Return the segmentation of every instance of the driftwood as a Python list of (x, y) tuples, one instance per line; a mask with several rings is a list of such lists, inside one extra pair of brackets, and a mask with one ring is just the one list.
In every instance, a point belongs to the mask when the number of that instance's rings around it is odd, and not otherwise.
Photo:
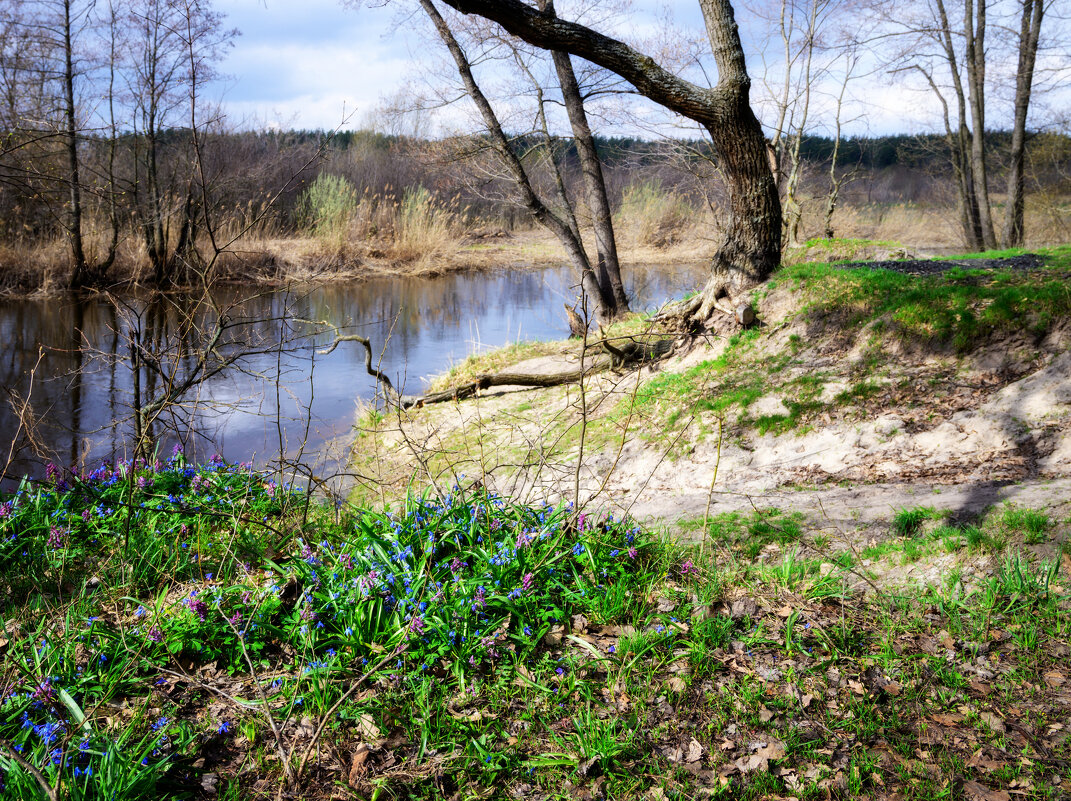
[(428, 404), (466, 399), (492, 387), (505, 386), (548, 387), (577, 382), (583, 377), (607, 369), (617, 369), (629, 363), (649, 361), (666, 354), (672, 347), (672, 341), (667, 339), (656, 341), (652, 343), (630, 339), (617, 347), (608, 340), (604, 339), (593, 344), (592, 348), (606, 351), (593, 356), (586, 363), (584, 368), (550, 374), (505, 372), (478, 375), (473, 381), (455, 388), (418, 397), (403, 397), (400, 402), (403, 408), (420, 407)]
[(335, 340), (327, 348), (317, 351), (322, 355), (327, 355), (334, 351), (341, 342), (355, 341), (361, 343), (365, 351), (365, 365), (367, 373), (371, 376), (382, 382), (392, 397), (397, 399), (398, 393), (388, 376), (373, 366), (373, 355), (370, 342), (367, 338), (355, 334), (349, 335), (336, 336)]
[(331, 353), (342, 342), (358, 341), (365, 349), (365, 368), (368, 374), (381, 382), (386, 389), (391, 401), (405, 409), (441, 402), (463, 400), (489, 388), (500, 386), (549, 387), (580, 381), (582, 377), (607, 369), (616, 369), (633, 362), (644, 362), (663, 356), (672, 349), (672, 340), (665, 339), (648, 342), (630, 339), (617, 346), (605, 338), (593, 344), (592, 349), (605, 351), (596, 354), (586, 361), (584, 368), (548, 374), (505, 372), (479, 375), (469, 383), (451, 389), (419, 396), (401, 396), (387, 375), (373, 366), (373, 355), (370, 342), (367, 338), (353, 334), (339, 336), (326, 348), (317, 352), (324, 355)]
[(402, 408), (420, 407), (429, 404), (450, 401), (463, 400), (491, 387), (504, 386), (548, 387), (577, 382), (584, 376), (606, 369), (611, 365), (612, 357), (603, 355), (592, 359), (582, 372), (580, 369), (550, 374), (505, 372), (493, 374), (481, 374), (471, 382), (455, 388), (417, 397), (402, 397), (401, 402)]

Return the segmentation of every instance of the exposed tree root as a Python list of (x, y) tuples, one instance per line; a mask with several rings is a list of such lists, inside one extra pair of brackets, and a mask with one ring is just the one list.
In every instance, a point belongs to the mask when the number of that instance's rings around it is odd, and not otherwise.
[[(703, 328), (716, 311), (733, 317), (743, 328), (752, 325), (756, 320), (754, 310), (750, 302), (743, 299), (746, 294), (727, 277), (715, 274), (710, 279), (702, 291), (687, 299), (668, 305), (655, 319), (661, 322), (672, 322), (685, 329), (693, 329), (698, 326)], [(736, 301), (732, 295), (730, 289), (735, 289)]]

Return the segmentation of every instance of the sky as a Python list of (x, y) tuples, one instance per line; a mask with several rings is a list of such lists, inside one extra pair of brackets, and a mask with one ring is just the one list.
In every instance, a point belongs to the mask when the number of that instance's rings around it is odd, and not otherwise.
[[(429, 68), (435, 69), (439, 58), (417, 34), (422, 24), (415, 2), (365, 2), (360, 8), (344, 7), (339, 0), (216, 0), (215, 7), (227, 15), (227, 23), (241, 31), (221, 68), (228, 77), (223, 86), (223, 103), (231, 124), (243, 128), (322, 129), (371, 127), (377, 107)], [(908, 133), (934, 129), (935, 117), (931, 99), (924, 94), (913, 93), (880, 77), (867, 80), (865, 90), (856, 90), (846, 134)], [(628, 21), (633, 31), (652, 30), (667, 13), (675, 25), (702, 34), (702, 21), (696, 0), (636, 0), (637, 15)], [(747, 43), (749, 14), (738, 5), (737, 13)], [(752, 54), (748, 64), (755, 78), (762, 62)], [(766, 122), (772, 113), (759, 107), (759, 116)], [(626, 128), (609, 133), (629, 133)]]

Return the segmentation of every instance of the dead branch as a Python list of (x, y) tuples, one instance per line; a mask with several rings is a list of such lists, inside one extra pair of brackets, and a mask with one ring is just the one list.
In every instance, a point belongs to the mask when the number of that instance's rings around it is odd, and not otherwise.
[(373, 366), (373, 356), (370, 342), (367, 338), (354, 334), (348, 335), (337, 335), (335, 339), (327, 348), (316, 351), (321, 355), (328, 355), (342, 342), (356, 341), (363, 345), (365, 352), (365, 365), (367, 373), (383, 383), (393, 397), (398, 398), (398, 393), (388, 376)]

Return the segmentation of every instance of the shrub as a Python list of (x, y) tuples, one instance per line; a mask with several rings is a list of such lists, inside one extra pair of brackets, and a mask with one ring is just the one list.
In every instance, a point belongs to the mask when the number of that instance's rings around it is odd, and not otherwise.
[(418, 261), (433, 257), (457, 246), (457, 214), (432, 196), (431, 192), (420, 185), (406, 189), (398, 210), (392, 252), (393, 257), (406, 261)]
[(321, 173), (302, 195), (298, 205), (298, 215), (301, 225), (305, 230), (318, 238), (340, 244), (346, 238), (350, 224), (357, 207), (357, 196), (355, 188), (344, 177)]

